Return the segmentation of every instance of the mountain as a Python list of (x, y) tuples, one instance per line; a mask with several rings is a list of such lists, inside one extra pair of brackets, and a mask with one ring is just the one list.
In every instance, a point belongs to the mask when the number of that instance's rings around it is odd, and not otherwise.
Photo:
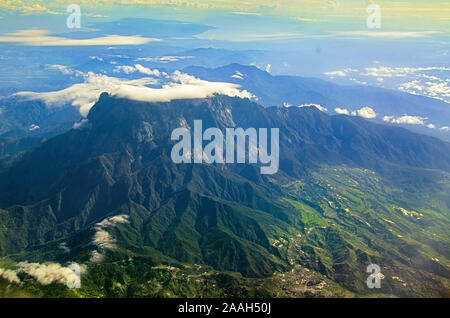
[[(427, 123), (432, 123), (437, 127), (448, 126), (450, 119), (450, 108), (448, 104), (440, 100), (402, 92), (380, 88), (361, 85), (349, 86), (338, 85), (320, 79), (295, 76), (273, 76), (269, 73), (252, 66), (241, 65), (236, 63), (217, 68), (208, 68), (197, 66), (186, 67), (183, 71), (205, 80), (231, 82), (240, 85), (245, 89), (256, 95), (260, 104), (266, 106), (281, 106), (285, 104), (295, 105), (317, 104), (327, 108), (329, 113), (333, 114), (335, 108), (344, 108), (350, 111), (355, 111), (363, 107), (371, 107), (378, 115), (372, 120), (382, 123), (384, 115), (398, 117), (405, 115), (421, 117), (427, 119)], [(450, 142), (450, 132), (429, 128), (423, 125), (412, 125), (404, 124), (402, 126), (417, 132), (438, 137)]]
[[(450, 144), (435, 138), (416, 134), (402, 128), (379, 125), (357, 117), (327, 115), (313, 107), (295, 108), (263, 107), (249, 100), (220, 96), (204, 99), (149, 103), (121, 99), (103, 93), (82, 126), (49, 139), (0, 173), (0, 238), (1, 268), (22, 261), (66, 263), (73, 260), (87, 267), (81, 290), (76, 293), (83, 296), (270, 296), (330, 296), (380, 294), (400, 296), (448, 296), (450, 276), (448, 227), (450, 222)], [(216, 127), (223, 131), (228, 127), (280, 128), (280, 164), (278, 174), (261, 175), (258, 164), (175, 164), (170, 157), (172, 147), (171, 132), (180, 126), (192, 128), (198, 119), (203, 120), (203, 128)], [(384, 279), (380, 290), (368, 290), (366, 267), (374, 262), (382, 268)], [(34, 292), (40, 295), (61, 296), (69, 291), (43, 289), (23, 273), (21, 278), (28, 281), (22, 292)], [(309, 290), (299, 288), (298, 284), (308, 284)]]

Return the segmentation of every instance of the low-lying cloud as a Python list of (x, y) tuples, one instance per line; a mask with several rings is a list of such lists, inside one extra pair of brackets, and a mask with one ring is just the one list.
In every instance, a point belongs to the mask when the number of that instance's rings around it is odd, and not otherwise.
[(12, 283), (22, 284), (22, 282), (17, 274), (23, 273), (32, 277), (38, 282), (43, 285), (48, 285), (55, 282), (68, 285), (69, 286), (79, 286), (80, 284), (81, 274), (86, 271), (86, 267), (76, 263), (72, 263), (66, 267), (56, 263), (31, 263), (24, 261), (16, 264), (16, 269), (13, 270), (0, 268), (0, 276)]
[(377, 117), (377, 116), (376, 112), (370, 107), (366, 106), (359, 109), (352, 111), (349, 110), (345, 108), (341, 108), (337, 107), (333, 110), (338, 114), (340, 114), (349, 115), (362, 117), (368, 119), (372, 119)]
[(120, 90), (121, 86), (124, 85), (131, 87), (143, 87), (146, 85), (154, 85), (160, 83), (155, 79), (149, 77), (132, 80), (122, 79), (89, 72), (89, 73), (83, 75), (84, 77), (84, 83), (75, 84), (59, 91), (47, 92), (19, 92), (12, 95), (31, 100), (42, 100), (48, 107), (56, 107), (70, 104), (78, 108), (80, 112), (85, 117), (89, 111), (98, 99), (99, 95), (103, 92), (113, 93)]
[[(132, 80), (114, 77), (90, 72), (86, 73), (79, 72), (75, 74), (84, 77), (84, 82), (75, 84), (59, 91), (45, 92), (19, 92), (12, 95), (21, 97), (31, 100), (41, 100), (49, 107), (56, 107), (70, 104), (71, 105), (78, 108), (81, 115), (86, 116), (102, 92), (106, 92), (113, 96), (139, 101), (150, 102), (167, 102), (178, 99), (194, 99), (207, 98), (216, 95), (226, 95), (232, 97), (248, 98), (250, 99), (256, 96), (245, 90), (241, 90), (239, 85), (233, 83), (221, 82), (211, 82), (199, 79), (193, 76), (177, 71), (171, 75), (136, 64), (133, 66), (124, 66), (115, 69), (121, 70), (127, 73), (139, 72), (153, 76), (136, 79)], [(69, 72), (76, 72), (67, 68), (59, 66), (54, 66), (54, 68), (66, 74), (73, 74)], [(161, 83), (157, 76), (163, 77), (166, 83), (159, 88), (153, 88), (147, 86), (151, 85), (158, 85)]]
[(112, 236), (107, 230), (108, 228), (112, 228), (119, 224), (124, 224), (129, 223), (129, 216), (124, 214), (120, 215), (114, 216), (105, 219), (94, 226), (95, 232), (92, 242), (98, 249), (91, 252), (91, 256), (90, 261), (94, 263), (98, 263), (104, 260), (103, 250), (112, 249), (116, 248), (116, 240)]
[(383, 117), (383, 121), (396, 124), (420, 125), (425, 125), (425, 122), (428, 118), (417, 116), (404, 115), (399, 117), (389, 116), (385, 116)]
[(17, 272), (13, 270), (0, 268), (0, 277), (7, 280), (12, 283), (18, 283), (16, 284), (22, 283), (17, 275)]
[(148, 38), (137, 35), (130, 36), (114, 35), (109, 35), (101, 37), (82, 39), (74, 39), (54, 36), (50, 36), (48, 30), (38, 29), (27, 29), (7, 34), (7, 36), (0, 36), (0, 42), (15, 43), (32, 46), (108, 46), (117, 45), (115, 46), (124, 45), (139, 45), (161, 40), (154, 38)]
[(375, 111), (370, 107), (366, 107), (363, 107), (355, 111), (353, 111), (350, 113), (354, 116), (359, 116), (367, 119), (371, 119), (376, 118), (377, 115)]

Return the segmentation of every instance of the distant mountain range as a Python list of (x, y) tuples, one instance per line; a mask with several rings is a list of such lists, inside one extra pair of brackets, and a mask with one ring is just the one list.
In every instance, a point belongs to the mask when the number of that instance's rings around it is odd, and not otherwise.
[[(330, 296), (379, 294), (402, 296), (448, 296), (450, 276), (448, 227), (450, 223), (450, 144), (433, 137), (416, 134), (405, 129), (376, 124), (359, 117), (347, 116), (330, 116), (313, 107), (263, 107), (246, 99), (217, 96), (207, 99), (179, 100), (163, 103), (145, 103), (116, 98), (103, 93), (82, 126), (51, 138), (13, 162), (0, 175), (0, 252), (4, 257), (0, 263), (23, 261), (64, 263), (70, 261), (86, 264), (88, 270), (79, 293), (92, 296), (165, 296), (170, 295), (187, 296)], [(280, 171), (274, 175), (261, 175), (257, 164), (174, 164), (170, 158), (172, 130), (181, 126), (190, 127), (200, 118), (205, 127), (280, 128)], [(269, 105), (284, 93), (276, 89), (297, 82), (299, 97), (293, 103), (319, 102), (329, 108), (328, 99), (297, 78), (271, 76), (254, 68), (240, 67), (239, 72), (252, 79), (242, 86), (259, 95), (263, 86), (270, 82), (260, 100)], [(385, 277), (380, 290), (367, 289), (366, 266), (373, 263), (379, 264)], [(208, 80), (217, 80), (236, 71), (233, 65), (214, 72), (221, 74)], [(57, 296), (50, 291), (24, 285), (25, 292)], [(187, 71), (203, 78), (208, 77), (208, 69), (192, 68)], [(297, 284), (305, 284), (305, 276), (313, 293), (299, 288)], [(330, 92), (334, 92), (334, 85), (316, 81)], [(288, 285), (282, 275), (294, 275)], [(167, 283), (168, 275), (177, 280), (176, 284)], [(399, 93), (399, 100), (409, 97)]]
[(241, 85), (245, 89), (256, 95), (260, 104), (266, 106), (282, 106), (286, 104), (293, 106), (309, 104), (317, 104), (328, 109), (328, 114), (335, 114), (334, 108), (348, 109), (349, 113), (365, 107), (371, 107), (378, 115), (372, 119), (376, 122), (390, 123), (382, 121), (384, 116), (392, 116), (396, 118), (406, 115), (421, 117), (427, 123), (435, 124), (436, 128), (432, 129), (422, 125), (403, 124), (401, 126), (417, 132), (438, 137), (450, 142), (450, 131), (443, 131), (438, 128), (450, 125), (450, 105), (440, 100), (430, 98), (397, 91), (363, 85), (347, 86), (334, 84), (320, 79), (295, 76), (274, 76), (253, 66), (246, 66), (238, 64), (231, 64), (217, 68), (209, 68), (194, 66), (184, 68), (185, 72), (209, 81), (218, 81), (231, 82)]

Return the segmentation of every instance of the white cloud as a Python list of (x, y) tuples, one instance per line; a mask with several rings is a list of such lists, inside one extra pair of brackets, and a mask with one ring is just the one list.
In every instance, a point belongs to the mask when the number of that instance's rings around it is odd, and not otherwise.
[(121, 66), (116, 66), (113, 71), (113, 72), (118, 73), (122, 71), (123, 72), (126, 74), (134, 73), (136, 70), (136, 68), (132, 66), (124, 65), (119, 65)]
[(137, 58), (136, 61), (156, 62), (160, 63), (164, 63), (177, 62), (181, 60), (190, 59), (194, 58), (194, 56), (164, 56), (160, 57), (151, 57)]
[(407, 32), (409, 31), (401, 32), (395, 32), (387, 31), (383, 32), (379, 31), (345, 31), (343, 32), (334, 32), (333, 34), (334, 36), (357, 37), (367, 37), (382, 38), (391, 39), (414, 38), (420, 38), (439, 34), (442, 32), (434, 31), (419, 31)]
[(236, 84), (224, 82), (211, 82), (199, 79), (187, 74), (177, 71), (170, 76), (164, 72), (147, 68), (137, 63), (135, 66), (124, 66), (116, 67), (116, 72), (123, 71), (127, 73), (138, 71), (147, 75), (158, 76), (163, 75), (167, 82), (159, 88), (151, 88), (146, 86), (160, 84), (158, 79), (147, 77), (131, 80), (107, 76), (90, 72), (86, 73), (71, 70), (62, 66), (54, 66), (54, 68), (68, 73), (74, 72), (84, 78), (84, 82), (75, 84), (59, 91), (45, 92), (30, 92), (24, 91), (13, 94), (12, 96), (18, 96), (30, 100), (42, 100), (48, 107), (56, 107), (70, 104), (75, 107), (79, 108), (80, 113), (85, 117), (103, 91), (111, 95), (130, 99), (138, 101), (159, 102), (167, 102), (177, 99), (190, 99), (207, 98), (217, 94), (243, 98), (257, 98), (252, 94), (245, 90), (240, 90), (240, 86)]
[(359, 116), (367, 119), (371, 119), (376, 117), (377, 115), (374, 110), (370, 107), (366, 107), (363, 107), (355, 111), (353, 111), (350, 113), (354, 116)]
[(334, 110), (337, 114), (341, 114), (348, 115), (350, 114), (349, 110), (344, 108), (338, 108), (340, 107), (334, 109)]
[(55, 65), (47, 65), (48, 68), (52, 69), (57, 70), (63, 74), (66, 75), (70, 75), (75, 74), (75, 71), (71, 69), (66, 66), (57, 64), (53, 64)]
[(347, 75), (345, 71), (333, 71), (329, 72), (327, 72), (323, 73), (327, 76), (332, 77), (345, 77)]
[(157, 69), (152, 70), (152, 69), (147, 68), (139, 64), (136, 64), (135, 66), (136, 70), (143, 74), (155, 76), (159, 77), (161, 74), (159, 70)]
[(234, 78), (238, 79), (243, 80), (244, 76), (241, 72), (237, 71), (236, 72), (233, 76), (232, 74), (232, 78)]
[(130, 74), (136, 72), (157, 77), (161, 76), (161, 74), (166, 75), (168, 75), (167, 74), (163, 72), (162, 74), (158, 69), (153, 69), (147, 68), (143, 66), (140, 64), (136, 64), (133, 66), (126, 65), (116, 66), (113, 71), (113, 72), (118, 73), (122, 71), (123, 72), (127, 74)]
[(97, 228), (114, 227), (115, 225), (120, 224), (124, 224), (129, 223), (129, 219), (128, 221), (129, 216), (124, 214), (121, 215), (119, 215), (107, 218), (100, 222), (95, 225), (96, 229)]
[(410, 93), (417, 94), (418, 91), (422, 91), (424, 90), (424, 86), (422, 86), (418, 80), (413, 80), (413, 81), (401, 84), (398, 88), (399, 88), (399, 90), (405, 91)]
[[(107, 218), (102, 221), (94, 225), (95, 231), (92, 243), (102, 251), (108, 249), (112, 249), (116, 248), (115, 240), (112, 236), (106, 229), (114, 227), (118, 224), (124, 224), (129, 223), (129, 216), (124, 214)], [(102, 261), (105, 256), (95, 249), (91, 254), (91, 262), (97, 263)]]
[(448, 126), (443, 126), (439, 128), (440, 130), (448, 132), (449, 130), (450, 132), (450, 127)]
[(239, 85), (223, 82), (210, 82), (193, 77), (193, 76), (176, 71), (171, 77), (174, 82), (166, 84), (161, 88), (151, 88), (143, 86), (136, 86), (125, 84), (120, 86), (118, 90), (114, 92), (115, 96), (126, 98), (139, 101), (158, 102), (167, 102), (178, 99), (190, 99), (207, 98), (217, 94), (243, 98), (252, 98), (255, 96), (245, 90), (240, 90)]
[(398, 89), (412, 94), (420, 94), (428, 97), (442, 100), (446, 102), (450, 103), (450, 87), (447, 82), (439, 79), (434, 82), (428, 81), (423, 84), (419, 80), (415, 80), (408, 82), (402, 84), (398, 86)]
[(104, 61), (102, 57), (96, 56), (89, 56), (89, 58), (93, 60)]
[(299, 17), (295, 17), (294, 19), (301, 22), (317, 22), (317, 20), (312, 18)]
[(93, 242), (96, 246), (102, 249), (111, 249), (115, 248), (115, 241), (111, 235), (105, 230), (101, 229), (96, 231), (94, 235)]
[(28, 129), (30, 131), (34, 131), (40, 129), (40, 126), (39, 126), (35, 124), (31, 124)]
[(17, 275), (17, 272), (13, 270), (6, 269), (0, 268), (0, 277), (1, 277), (7, 280), (12, 283), (17, 283), (17, 284), (21, 283), (21, 282)]
[(110, 77), (89, 72), (90, 73), (84, 74), (84, 83), (75, 84), (59, 91), (47, 92), (19, 92), (12, 95), (17, 96), (32, 100), (42, 100), (48, 107), (56, 107), (68, 104), (79, 108), (80, 113), (84, 116), (86, 116), (90, 109), (95, 103), (102, 92), (112, 93), (120, 90), (121, 86), (125, 85), (128, 87), (145, 87), (145, 85), (158, 84), (157, 80), (150, 78), (144, 78), (133, 80), (129, 80), (112, 77)]
[(48, 35), (49, 31), (41, 29), (27, 29), (8, 34), (5, 36), (0, 36), (0, 42), (14, 43), (18, 43), (31, 46), (88, 46), (133, 45), (140, 45), (155, 41), (160, 41), (159, 39), (143, 37), (139, 35), (130, 36), (112, 35), (87, 39), (73, 39)]
[[(67, 267), (62, 266), (56, 263), (46, 263), (42, 264), (38, 263), (29, 263), (26, 261), (17, 264), (17, 270), (9, 272), (9, 276), (16, 282), (21, 282), (17, 276), (18, 273), (24, 273), (36, 279), (40, 284), (44, 285), (48, 285), (54, 282), (65, 284), (70, 284), (73, 286), (79, 285), (80, 281), (80, 276), (86, 269), (84, 266), (73, 263)], [(76, 273), (71, 267), (80, 269), (80, 273)]]
[(93, 250), (91, 253), (90, 262), (95, 263), (101, 263), (104, 259), (104, 255), (97, 251), (98, 250)]
[(417, 116), (404, 115), (399, 117), (389, 116), (384, 116), (382, 121), (398, 124), (420, 125), (425, 125), (426, 118), (418, 116)]
[(320, 104), (311, 103), (309, 104), (303, 104), (298, 106), (299, 108), (306, 107), (314, 107), (323, 112), (327, 112), (328, 110), (327, 108), (320, 105)]
[(450, 67), (439, 67), (435, 66), (429, 67), (396, 67), (381, 66), (377, 67), (371, 67), (365, 68), (365, 73), (359, 74), (364, 76), (383, 77), (404, 77), (408, 75), (420, 72), (441, 71), (450, 71)]
[(236, 11), (231, 13), (234, 13), (232, 14), (239, 15), (248, 15), (257, 16), (261, 16), (261, 14), (262, 13), (252, 12)]
[(76, 130), (84, 128), (88, 123), (88, 119), (86, 118), (84, 118), (79, 122), (74, 123), (73, 128), (74, 129)]

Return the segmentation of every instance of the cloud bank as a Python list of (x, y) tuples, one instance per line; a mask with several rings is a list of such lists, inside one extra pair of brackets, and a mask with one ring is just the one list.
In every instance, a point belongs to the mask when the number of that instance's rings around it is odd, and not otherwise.
[[(90, 72), (85, 74), (80, 72), (84, 78), (84, 82), (72, 85), (67, 88), (58, 91), (48, 92), (19, 92), (12, 95), (21, 97), (31, 100), (42, 100), (48, 107), (57, 106), (61, 106), (69, 104), (78, 108), (82, 115), (86, 116), (102, 92), (106, 92), (113, 96), (139, 101), (152, 102), (167, 102), (178, 99), (196, 99), (212, 97), (217, 94), (250, 99), (255, 97), (254, 95), (245, 90), (240, 90), (240, 86), (236, 84), (223, 82), (211, 82), (199, 79), (187, 74), (177, 71), (170, 76), (158, 70), (153, 70), (138, 64), (134, 66), (122, 66), (118, 69), (130, 73), (138, 71), (138, 72), (153, 76), (132, 80), (125, 79), (107, 76)], [(158, 88), (151, 88), (146, 85), (156, 85), (161, 82), (154, 77), (164, 76), (167, 83)], [(70, 74), (70, 70), (59, 66), (54, 68)]]
[(389, 116), (385, 116), (383, 117), (383, 121), (396, 124), (400, 124), (417, 125), (425, 125), (426, 118), (418, 116), (416, 116), (404, 115), (399, 117)]
[(15, 43), (32, 46), (91, 46), (134, 45), (140, 45), (156, 41), (160, 41), (159, 39), (143, 37), (139, 35), (130, 36), (112, 35), (87, 39), (71, 39), (69, 38), (52, 36), (48, 35), (49, 31), (41, 29), (28, 29), (8, 34), (5, 36), (0, 36), (0, 42)]
[[(20, 273), (26, 274), (34, 278), (38, 282), (43, 285), (48, 285), (55, 282), (68, 285), (69, 286), (79, 286), (80, 282), (81, 274), (86, 271), (86, 267), (73, 262), (67, 267), (61, 265), (57, 263), (46, 263), (42, 264), (38, 263), (30, 263), (26, 261), (17, 264), (15, 270), (4, 269), (0, 268), (0, 276), (13, 283), (21, 284), (22, 283), (18, 275)], [(78, 273), (74, 270), (79, 269)]]

